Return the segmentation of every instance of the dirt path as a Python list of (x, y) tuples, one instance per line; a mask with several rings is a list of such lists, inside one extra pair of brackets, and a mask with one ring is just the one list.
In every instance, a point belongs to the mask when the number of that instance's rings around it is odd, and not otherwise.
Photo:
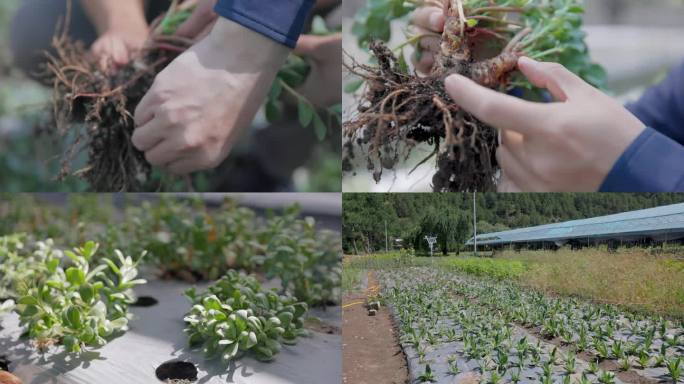
[[(382, 307), (376, 316), (368, 316), (367, 310), (363, 304), (354, 304), (365, 300), (366, 294), (356, 294), (343, 297), (343, 384), (403, 384), (408, 383), (408, 373), (405, 356), (398, 342), (398, 336), (393, 327), (387, 308)], [(373, 276), (369, 274), (367, 283), (370, 288), (376, 286), (377, 282)]]

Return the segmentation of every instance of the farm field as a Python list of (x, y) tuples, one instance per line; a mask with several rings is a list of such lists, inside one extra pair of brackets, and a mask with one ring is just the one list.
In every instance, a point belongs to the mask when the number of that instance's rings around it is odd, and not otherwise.
[[(339, 295), (340, 273), (339, 215), (273, 197), (261, 205), (243, 196), (173, 196), (53, 195), (40, 197), (24, 195), (0, 199), (0, 371), (7, 371), (26, 383), (110, 383), (116, 381), (131, 383), (169, 382), (315, 384), (340, 375), (341, 344)], [(276, 208), (266, 210), (267, 203)]]
[[(598, 250), (575, 252), (561, 250), (557, 253), (528, 251), (497, 254), (495, 258), (450, 257), (429, 259), (402, 253), (346, 257), (343, 278), (349, 290), (364, 286), (363, 271), (371, 271), (380, 286), (380, 300), (390, 311), (408, 364), (411, 382), (464, 383), (497, 383), (501, 382), (546, 383), (681, 383), (684, 351), (684, 302), (681, 295), (684, 280), (676, 258), (647, 256), (644, 251), (623, 250), (614, 255)], [(578, 279), (588, 260), (601, 255), (608, 260), (595, 274), (602, 273), (616, 265), (624, 265), (620, 275), (625, 282), (613, 289), (626, 291), (613, 297), (614, 304), (606, 304), (594, 274)], [(637, 295), (643, 296), (641, 306), (625, 305)], [(641, 280), (629, 272), (640, 267), (644, 273)], [(657, 289), (640, 287), (648, 279)], [(543, 274), (554, 270), (568, 278)], [(664, 304), (659, 301), (667, 295), (673, 298)], [(658, 289), (666, 289), (666, 293), (654, 294)], [(538, 274), (538, 280), (530, 279), (531, 274)], [(615, 279), (606, 277), (606, 285)]]

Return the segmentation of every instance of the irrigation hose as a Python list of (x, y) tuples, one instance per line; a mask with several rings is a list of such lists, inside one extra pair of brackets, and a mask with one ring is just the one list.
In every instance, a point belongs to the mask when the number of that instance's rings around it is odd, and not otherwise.
[[(366, 298), (372, 294), (377, 294), (380, 288), (379, 284), (377, 284), (367, 288), (365, 294)], [(342, 305), (342, 309), (344, 309), (355, 305), (362, 304), (363, 304), (367, 301), (363, 300), (365, 301), (358, 301)], [(368, 277), (370, 277), (372, 272), (368, 272)]]

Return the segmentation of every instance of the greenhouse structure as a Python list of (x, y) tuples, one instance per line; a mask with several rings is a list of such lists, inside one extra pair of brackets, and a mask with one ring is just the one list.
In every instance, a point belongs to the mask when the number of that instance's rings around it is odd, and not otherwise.
[(474, 247), (476, 242), (478, 248), (490, 249), (507, 248), (554, 249), (567, 245), (573, 248), (579, 248), (590, 245), (607, 244), (611, 249), (623, 245), (646, 245), (663, 244), (669, 242), (681, 242), (684, 238), (684, 204), (670, 205), (603, 216), (523, 228), (493, 233), (480, 234), (466, 242), (467, 246)]

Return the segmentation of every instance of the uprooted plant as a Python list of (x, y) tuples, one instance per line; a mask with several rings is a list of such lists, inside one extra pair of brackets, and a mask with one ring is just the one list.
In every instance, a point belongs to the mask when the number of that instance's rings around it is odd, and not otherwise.
[[(194, 40), (174, 35), (175, 31), (190, 16), (198, 0), (173, 0), (168, 11), (151, 24), (149, 37), (145, 46), (130, 63), (114, 71), (101, 69), (99, 60), (88, 52), (83, 43), (70, 40), (65, 27), (53, 39), (54, 55), (48, 55), (47, 78), (53, 85), (53, 117), (57, 133), (68, 140), (67, 149), (63, 155), (59, 180), (71, 175), (83, 177), (94, 191), (157, 191), (166, 187), (169, 178), (158, 172), (154, 172), (142, 153), (133, 146), (131, 139), (135, 126), (133, 116), (136, 107), (153, 83), (156, 76), (179, 55), (194, 44)], [(326, 122), (341, 121), (341, 108), (337, 106), (325, 110), (327, 120), (322, 117), (311, 102), (297, 92), (296, 88), (306, 80), (311, 68), (305, 59), (292, 55), (278, 75), (266, 102), (267, 116), (269, 120), (277, 119), (282, 109), (280, 98), (289, 97), (297, 101), (300, 123), (306, 127), (311, 126), (322, 141), (328, 131)], [(86, 151), (88, 156), (87, 164), (82, 169), (72, 170), (77, 154)], [(313, 33), (333, 33), (321, 27), (319, 20), (318, 27)], [(69, 26), (70, 5), (68, 6), (67, 19), (63, 24)]]
[[(352, 171), (356, 148), (360, 149), (376, 182), (380, 180), (384, 169), (394, 169), (400, 161), (407, 160), (413, 148), (422, 142), (432, 146), (435, 150), (416, 167), (437, 156), (437, 171), (432, 180), (433, 190), (438, 191), (495, 190), (498, 167), (494, 154), (498, 144), (498, 132), (453, 104), (444, 87), (444, 79), (451, 74), (461, 74), (484, 86), (503, 92), (520, 91), (524, 99), (545, 100), (544, 92), (534, 87), (516, 72), (518, 58), (522, 56), (561, 63), (595, 86), (601, 86), (605, 75), (601, 67), (590, 63), (581, 28), (583, 8), (579, 0), (386, 0), (372, 1), (358, 14), (354, 30), (362, 46), (368, 45), (377, 65), (360, 64), (354, 61), (347, 65), (347, 69), (362, 80), (347, 87), (352, 92), (365, 81), (366, 87), (358, 104), (357, 112), (344, 125), (344, 171)], [(397, 48), (399, 56), (383, 42), (390, 39), (389, 22), (423, 5), (443, 6), (446, 20), (433, 70), (424, 77), (410, 71), (403, 55), (403, 47), (429, 35), (414, 35)]]

